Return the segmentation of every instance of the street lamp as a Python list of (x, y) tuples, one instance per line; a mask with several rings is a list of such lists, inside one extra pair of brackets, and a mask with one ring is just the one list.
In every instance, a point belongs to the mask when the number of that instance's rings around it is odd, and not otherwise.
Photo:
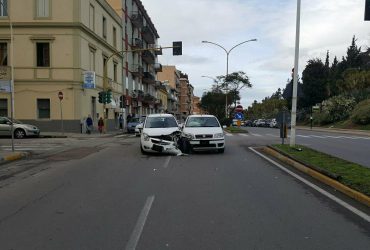
[(11, 142), (12, 152), (14, 152), (14, 128), (13, 124), (14, 114), (14, 44), (13, 31), (13, 27), (12, 22), (10, 17), (10, 13), (7, 7), (7, 6), (4, 5), (4, 1), (0, 1), (0, 3), (2, 7), (7, 13), (9, 22), (10, 30), (10, 49), (11, 57), (10, 55), (11, 79), (10, 85), (11, 95), (10, 99), (11, 107)]
[[(226, 73), (225, 82), (226, 80), (228, 75), (229, 59), (229, 55), (232, 50), (241, 45), (245, 43), (253, 41), (257, 41), (257, 39), (251, 39), (242, 42), (238, 44), (237, 44), (230, 49), (228, 50), (224, 48), (224, 47), (219, 44), (213, 42), (207, 41), (202, 41), (202, 43), (207, 43), (212, 44), (219, 47), (225, 51), (226, 55)], [(226, 118), (228, 118), (228, 114), (227, 99), (227, 90), (226, 88), (225, 103), (225, 114)]]

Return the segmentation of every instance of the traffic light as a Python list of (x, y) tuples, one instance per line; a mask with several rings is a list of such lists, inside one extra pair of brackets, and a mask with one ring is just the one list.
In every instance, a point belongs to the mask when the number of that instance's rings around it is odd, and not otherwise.
[(365, 15), (364, 20), (366, 21), (370, 21), (370, 0), (366, 0), (365, 5)]
[(174, 56), (181, 55), (182, 55), (182, 41), (176, 41), (174, 42), (173, 43), (173, 54)]
[(125, 96), (121, 95), (120, 98), (120, 108), (125, 108)]
[(107, 104), (111, 103), (112, 99), (112, 92), (111, 91), (107, 91), (106, 94), (106, 96), (105, 103), (109, 103)]
[(99, 103), (103, 103), (104, 99), (103, 95), (104, 97), (104, 92), (99, 92), (98, 95), (98, 101)]

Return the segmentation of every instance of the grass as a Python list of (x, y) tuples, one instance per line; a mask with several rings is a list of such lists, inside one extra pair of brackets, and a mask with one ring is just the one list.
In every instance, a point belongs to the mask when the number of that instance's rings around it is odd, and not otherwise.
[(243, 129), (237, 128), (239, 127), (233, 127), (231, 126), (224, 129), (224, 130), (230, 133), (248, 133), (248, 131)]
[[(307, 147), (301, 146), (297, 146), (296, 148), (292, 148), (288, 145), (273, 145), (273, 147), (278, 149), (291, 156), (301, 161), (306, 163), (317, 167), (341, 177), (338, 181), (347, 186), (369, 196), (370, 196), (370, 168), (335, 157), (329, 155), (312, 149)], [(303, 150), (298, 152), (297, 147), (301, 148)]]

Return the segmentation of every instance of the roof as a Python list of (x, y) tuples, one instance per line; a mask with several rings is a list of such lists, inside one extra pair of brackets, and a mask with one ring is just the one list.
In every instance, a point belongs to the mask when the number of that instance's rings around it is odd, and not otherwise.
[(175, 117), (171, 114), (150, 114), (146, 117)]
[(202, 114), (200, 115), (190, 115), (187, 117), (216, 117), (214, 115)]

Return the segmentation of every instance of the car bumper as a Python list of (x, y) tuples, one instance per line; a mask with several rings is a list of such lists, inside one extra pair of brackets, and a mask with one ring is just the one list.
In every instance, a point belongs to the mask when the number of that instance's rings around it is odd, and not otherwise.
[(149, 141), (146, 141), (141, 138), (141, 145), (142, 149), (146, 152), (157, 153), (168, 153), (172, 152), (175, 148), (178, 148), (175, 146), (175, 142), (171, 141), (163, 140), (152, 138), (151, 137)]
[(204, 140), (190, 140), (189, 143), (191, 145), (192, 149), (196, 151), (197, 150), (201, 151), (214, 150), (223, 149), (225, 146), (225, 139), (214, 139), (206, 140), (202, 139)]

